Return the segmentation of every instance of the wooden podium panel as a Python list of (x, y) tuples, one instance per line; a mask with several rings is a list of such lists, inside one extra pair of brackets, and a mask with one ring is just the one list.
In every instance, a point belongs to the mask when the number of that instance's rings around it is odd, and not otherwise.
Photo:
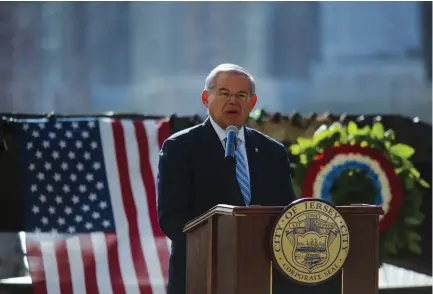
[(286, 290), (291, 290), (298, 294), (305, 294), (326, 293), (374, 294), (378, 293), (378, 261), (379, 215), (383, 213), (381, 207), (366, 205), (340, 206), (336, 208), (343, 216), (349, 228), (350, 236), (350, 250), (342, 272), (323, 284), (312, 286), (302, 286), (282, 276), (272, 264), (270, 235), (276, 219), (285, 207), (239, 207), (224, 205), (218, 205), (185, 226), (184, 230), (187, 234), (187, 294), (278, 294)]

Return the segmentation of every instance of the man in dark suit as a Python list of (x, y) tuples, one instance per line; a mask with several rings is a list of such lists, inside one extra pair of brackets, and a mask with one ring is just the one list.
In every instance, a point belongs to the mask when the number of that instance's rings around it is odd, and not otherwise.
[[(210, 114), (204, 123), (174, 134), (164, 142), (160, 155), (158, 178), (158, 210), (159, 224), (163, 232), (172, 242), (169, 270), (168, 294), (186, 294), (186, 235), (181, 231), (186, 223), (218, 204), (241, 205), (286, 206), (296, 198), (291, 180), (289, 162), (286, 149), (282, 144), (259, 132), (244, 126), (249, 114), (256, 105), (255, 82), (252, 76), (242, 67), (231, 64), (222, 64), (213, 70), (206, 79), (205, 88), (202, 94), (202, 102)], [(224, 161), (226, 129), (230, 125), (235, 125), (239, 130), (235, 155), (236, 161), (236, 172), (231, 173), (225, 160)]]

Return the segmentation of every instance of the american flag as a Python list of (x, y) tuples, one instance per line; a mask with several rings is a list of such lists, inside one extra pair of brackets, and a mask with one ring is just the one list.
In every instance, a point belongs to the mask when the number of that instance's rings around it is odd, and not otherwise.
[(27, 257), (34, 293), (88, 294), (101, 293), (107, 294), (140, 293), (165, 293), (167, 278), (170, 242), (159, 229), (156, 210), (156, 177), (159, 152), (163, 141), (171, 134), (166, 120), (63, 119), (51, 120), (24, 120), (19, 122), (21, 137), (21, 165), (25, 203), (25, 220), (26, 240)]

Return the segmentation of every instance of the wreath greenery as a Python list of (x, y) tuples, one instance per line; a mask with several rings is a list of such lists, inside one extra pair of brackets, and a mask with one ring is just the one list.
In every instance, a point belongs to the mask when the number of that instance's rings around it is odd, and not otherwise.
[[(347, 154), (359, 151), (366, 154), (373, 154), (373, 163), (381, 161), (381, 166), (385, 165), (386, 174), (392, 173), (392, 178), (397, 179), (389, 182), (388, 195), (398, 203), (397, 208), (393, 212), (394, 216), (387, 219), (386, 225), (382, 224), (379, 245), (379, 265), (388, 261), (405, 249), (417, 254), (421, 253), (420, 242), (421, 238), (415, 229), (423, 222), (424, 215), (419, 211), (422, 203), (422, 187), (429, 187), (429, 185), (421, 176), (410, 160), (415, 151), (412, 147), (396, 142), (394, 130), (385, 130), (383, 125), (379, 122), (360, 128), (355, 122), (351, 121), (345, 126), (335, 123), (330, 126), (323, 125), (316, 132), (313, 138), (298, 138), (297, 143), (290, 146), (291, 154), (295, 157), (293, 181), (299, 195), (306, 197), (318, 197), (304, 194), (313, 192), (312, 188), (314, 179), (311, 177), (312, 169), (323, 170), (325, 163), (317, 164), (326, 158), (330, 159), (342, 151)], [(341, 157), (337, 173), (332, 176), (332, 182), (327, 184), (327, 189), (314, 190), (319, 194), (326, 190), (331, 201), (336, 205), (347, 205), (356, 203), (377, 204), (378, 190), (381, 190), (370, 173), (352, 162), (342, 168)], [(323, 194), (318, 198), (326, 198)], [(320, 183), (322, 186), (323, 176)]]

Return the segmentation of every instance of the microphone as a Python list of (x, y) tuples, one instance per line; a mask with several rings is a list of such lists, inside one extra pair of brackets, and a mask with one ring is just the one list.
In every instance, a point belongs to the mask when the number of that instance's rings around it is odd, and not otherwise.
[(226, 132), (227, 138), (226, 136), (225, 155), (225, 159), (230, 159), (228, 158), (234, 159), (234, 155), (236, 147), (236, 139), (239, 131), (238, 128), (232, 125), (231, 125), (226, 128)]
[(243, 199), (240, 190), (236, 175), (236, 162), (235, 158), (236, 142), (237, 136), (239, 131), (237, 127), (231, 125), (226, 128), (225, 157), (224, 161), (227, 169), (225, 173), (225, 178), (228, 190), (228, 195), (229, 193), (231, 199), (230, 203), (235, 204), (241, 205), (243, 203)]

